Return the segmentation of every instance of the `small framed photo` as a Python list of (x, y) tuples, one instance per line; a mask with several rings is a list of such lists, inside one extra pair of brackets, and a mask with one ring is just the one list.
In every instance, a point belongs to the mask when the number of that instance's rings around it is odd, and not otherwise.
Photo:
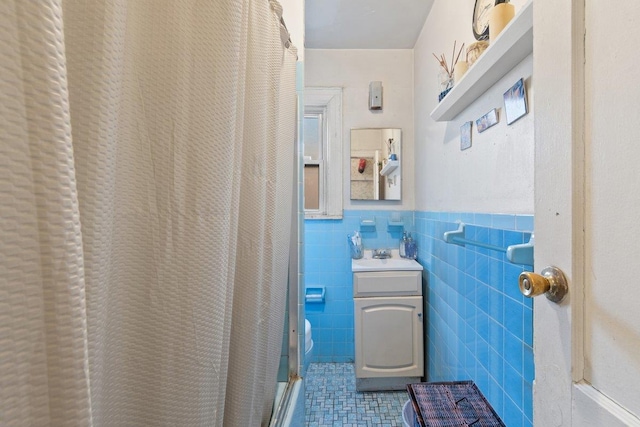
[(506, 120), (508, 125), (513, 123), (528, 113), (527, 102), (524, 81), (522, 78), (504, 93), (504, 101)]
[(498, 123), (498, 118), (497, 111), (495, 108), (476, 120), (476, 126), (479, 133), (481, 133)]
[(472, 126), (472, 122), (468, 121), (463, 124), (460, 129), (460, 150), (462, 151), (467, 149), (471, 147), (471, 139), (472, 131), (471, 133)]

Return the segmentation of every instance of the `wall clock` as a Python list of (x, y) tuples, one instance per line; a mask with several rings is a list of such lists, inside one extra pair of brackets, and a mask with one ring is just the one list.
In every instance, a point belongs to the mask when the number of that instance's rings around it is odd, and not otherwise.
[(508, 2), (508, 0), (476, 0), (472, 20), (472, 27), (474, 35), (477, 40), (488, 40), (489, 36), (489, 16), (491, 10), (495, 5)]

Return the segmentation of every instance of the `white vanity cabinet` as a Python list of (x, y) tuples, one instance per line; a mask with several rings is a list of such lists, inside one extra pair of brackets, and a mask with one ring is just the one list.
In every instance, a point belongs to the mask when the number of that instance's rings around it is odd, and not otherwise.
[(403, 390), (408, 383), (420, 382), (424, 372), (424, 353), (423, 332), (424, 324), (422, 290), (422, 267), (415, 260), (415, 270), (401, 271), (353, 271), (354, 315), (356, 388), (360, 391), (375, 390)]

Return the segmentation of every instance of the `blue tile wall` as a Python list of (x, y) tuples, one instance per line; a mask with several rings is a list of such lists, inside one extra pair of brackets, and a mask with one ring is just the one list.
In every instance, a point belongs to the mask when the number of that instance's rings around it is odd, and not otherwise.
[[(391, 212), (387, 211), (345, 211), (342, 220), (305, 220), (305, 286), (326, 286), (325, 304), (309, 303), (305, 304), (306, 318), (311, 322), (314, 350), (311, 362), (353, 362), (355, 353), (354, 342), (354, 320), (351, 263), (347, 240), (347, 235), (357, 230), (361, 232), (365, 249), (397, 247), (402, 233), (399, 227), (388, 229), (387, 223)], [(393, 211), (401, 216), (410, 232), (412, 228), (414, 215), (412, 211)], [(361, 219), (374, 219), (377, 227), (360, 230)]]
[(426, 297), (428, 330), (426, 335), (427, 381), (474, 380), (497, 412), (508, 426), (532, 426), (532, 386), (534, 375), (533, 352), (533, 321), (532, 300), (521, 296), (518, 287), (518, 274), (532, 267), (508, 263), (504, 253), (470, 246), (464, 247), (445, 243), (442, 238), (444, 232), (458, 229), (458, 220), (467, 223), (465, 238), (503, 247), (528, 241), (533, 227), (533, 216), (460, 213), (415, 212), (415, 220), (419, 250), (419, 260), (425, 268), (428, 291)]
[[(456, 230), (460, 221), (467, 224), (465, 238), (504, 247), (528, 241), (533, 228), (533, 215), (519, 215), (402, 211), (401, 215), (407, 231), (411, 231), (418, 242), (418, 261), (425, 267), (427, 323), (425, 341), (427, 381), (474, 380), (507, 426), (532, 426), (532, 385), (534, 377), (533, 352), (533, 321), (532, 300), (523, 297), (518, 290), (518, 274), (532, 267), (510, 264), (503, 253), (469, 246), (465, 247), (445, 243), (442, 238), (444, 232)], [(360, 228), (361, 219), (376, 219), (375, 230), (361, 231), (365, 248), (397, 247), (401, 236), (401, 229), (387, 227), (387, 222), (393, 211), (345, 211), (343, 220), (305, 220), (305, 280), (307, 286), (326, 286), (325, 304), (306, 304), (306, 316), (312, 324), (314, 351), (312, 362), (353, 362), (354, 356), (352, 280), (347, 235)]]

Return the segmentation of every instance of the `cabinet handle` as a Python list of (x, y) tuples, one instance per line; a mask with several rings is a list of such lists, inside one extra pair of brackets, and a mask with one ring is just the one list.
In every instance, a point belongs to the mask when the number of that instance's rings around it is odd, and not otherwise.
[(422, 313), (418, 313), (417, 315), (420, 320), (422, 320), (423, 313), (422, 315)]

